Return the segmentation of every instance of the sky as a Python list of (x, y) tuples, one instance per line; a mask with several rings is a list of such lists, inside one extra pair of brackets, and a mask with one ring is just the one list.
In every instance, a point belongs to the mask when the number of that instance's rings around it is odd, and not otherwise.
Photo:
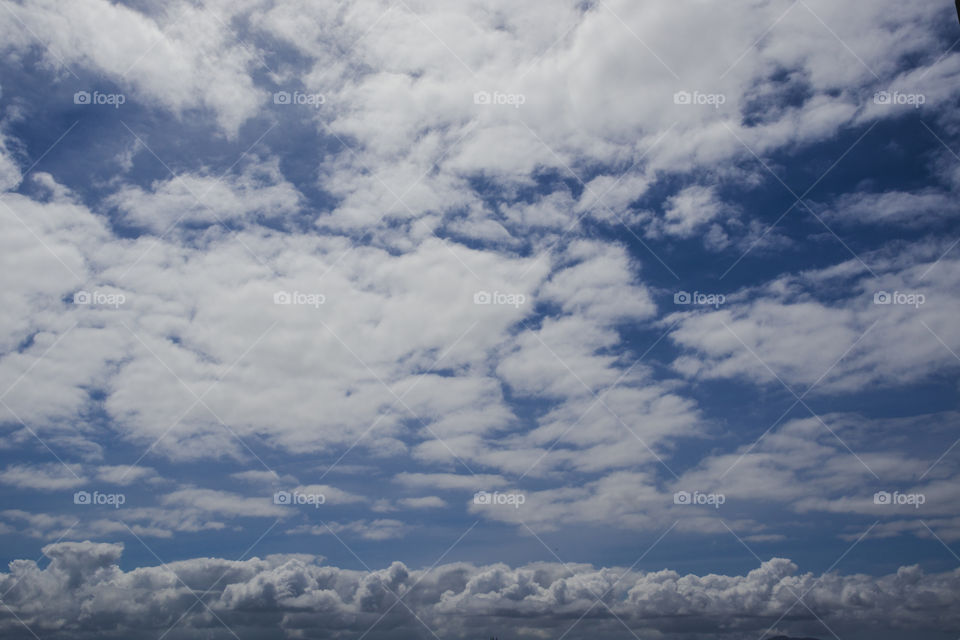
[(0, 639), (300, 639), (763, 640), (777, 636), (846, 640), (960, 637), (960, 49), (960, 27), (953, 2), (790, 0), (525, 0), (171, 0), (0, 0)]

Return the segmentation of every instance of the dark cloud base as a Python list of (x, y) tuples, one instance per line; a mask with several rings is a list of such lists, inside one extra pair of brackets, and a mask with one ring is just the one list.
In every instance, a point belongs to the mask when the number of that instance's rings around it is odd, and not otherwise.
[(278, 555), (241, 561), (201, 558), (124, 571), (118, 567), (124, 545), (87, 542), (60, 542), (43, 548), (50, 563), (44, 568), (30, 560), (12, 561), (9, 573), (1, 574), (0, 637), (14, 639), (161, 638), (440, 638), (550, 638), (629, 637), (644, 638), (771, 638), (777, 635), (856, 638), (893, 638), (921, 630), (926, 638), (955, 637), (960, 627), (960, 570), (927, 576), (918, 567), (903, 567), (894, 574), (882, 576), (801, 573), (790, 560), (774, 558), (743, 576), (681, 575), (673, 571), (644, 572), (540, 562), (513, 569), (503, 563), (481, 566), (457, 562), (425, 570), (411, 570), (398, 561), (385, 569), (368, 572), (325, 566), (320, 556)]

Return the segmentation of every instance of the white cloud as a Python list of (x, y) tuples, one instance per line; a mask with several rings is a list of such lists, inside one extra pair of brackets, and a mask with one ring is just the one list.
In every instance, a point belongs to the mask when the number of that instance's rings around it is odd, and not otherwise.
[[(845, 127), (875, 119), (900, 117), (902, 110), (876, 108), (872, 93), (886, 87), (879, 78), (899, 74), (898, 64), (911, 55), (923, 62), (897, 81), (930, 90), (930, 105), (945, 103), (954, 92), (958, 55), (922, 57), (937, 47), (934, 33), (925, 27), (934, 17), (934, 9), (887, 1), (864, 13), (820, 1), (798, 5), (776, 0), (715, 14), (687, 4), (640, 7), (623, 1), (585, 7), (579, 4), (479, 7), (470, 4), (453, 12), (431, 1), (397, 8), (375, 2), (357, 4), (335, 21), (327, 10), (298, 5), (272, 8), (256, 22), (263, 30), (292, 44), (313, 61), (313, 68), (302, 76), (302, 85), (331, 87), (325, 114), (334, 117), (329, 126), (352, 147), (329, 162), (327, 179), (342, 202), (326, 223), (348, 227), (371, 222), (382, 214), (401, 219), (420, 217), (433, 226), (437, 212), (479, 208), (464, 177), (482, 175), (509, 193), (546, 166), (569, 178), (570, 169), (588, 184), (576, 209), (554, 192), (508, 208), (507, 221), (485, 212), (484, 220), (455, 228), (479, 239), (491, 239), (501, 223), (565, 227), (585, 212), (613, 223), (618, 216), (637, 223), (627, 206), (646, 192), (657, 171), (684, 173), (698, 169), (722, 175), (731, 159), (753, 158), (737, 137), (761, 154), (829, 138)], [(715, 203), (691, 191), (680, 195), (652, 230), (684, 235), (720, 213)], [(520, 109), (473, 104), (477, 91), (518, 93), (526, 99)], [(726, 100), (720, 109), (673, 103), (676, 91), (722, 94)], [(586, 180), (590, 163), (634, 169), (627, 180), (604, 173)], [(293, 16), (309, 14), (321, 27), (307, 34)], [(333, 42), (349, 42), (351, 55), (346, 63)]]
[(206, 175), (181, 175), (153, 184), (149, 192), (132, 185), (124, 186), (107, 200), (107, 204), (117, 207), (122, 213), (124, 223), (147, 230), (159, 235), (193, 226), (232, 225), (238, 222), (251, 222), (258, 216), (265, 220), (285, 222), (298, 211), (301, 203), (301, 194), (281, 175), (278, 159), (250, 163), (238, 175), (222, 178)]
[(684, 189), (666, 200), (664, 215), (660, 228), (664, 234), (682, 237), (689, 237), (703, 226), (721, 215), (725, 208), (715, 192), (715, 188), (695, 185)]
[(382, 519), (360, 520), (343, 523), (337, 522), (330, 522), (323, 525), (301, 525), (288, 530), (288, 534), (335, 535), (342, 535), (358, 536), (364, 540), (380, 541), (401, 538), (407, 535), (414, 527), (396, 519)]
[(954, 195), (944, 191), (928, 188), (917, 192), (901, 191), (890, 191), (846, 194), (830, 205), (824, 213), (829, 219), (836, 220), (846, 225), (859, 224), (891, 224), (912, 227), (920, 227), (939, 223), (957, 216), (958, 211), (957, 200)]
[[(67, 633), (76, 638), (99, 637), (110, 628), (135, 639), (164, 631), (185, 610), (190, 609), (174, 634), (203, 630), (214, 635), (221, 633), (220, 623), (196, 603), (192, 589), (211, 590), (205, 602), (219, 619), (245, 637), (258, 637), (268, 633), (300, 638), (310, 628), (336, 628), (349, 633), (363, 633), (382, 617), (373, 630), (374, 637), (429, 637), (426, 627), (446, 637), (467, 637), (493, 633), (504, 625), (522, 629), (545, 628), (579, 638), (614, 632), (621, 628), (607, 608), (638, 631), (676, 638), (757, 635), (776, 623), (775, 631), (806, 635), (823, 633), (819, 622), (793, 608), (796, 615), (776, 621), (801, 595), (814, 614), (839, 632), (899, 633), (956, 626), (960, 577), (954, 572), (927, 575), (915, 567), (902, 567), (897, 573), (880, 576), (832, 573), (819, 576), (800, 572), (789, 560), (773, 558), (745, 575), (682, 575), (673, 571), (642, 572), (577, 564), (537, 563), (515, 568), (504, 565), (445, 564), (429, 572), (409, 569), (400, 563), (367, 574), (323, 565), (311, 556), (287, 555), (236, 561), (206, 558), (173, 562), (164, 567), (146, 567), (127, 572), (118, 567), (123, 545), (65, 541), (43, 548), (51, 563), (42, 569), (30, 560), (16, 560), (0, 579), (8, 607), (36, 633)], [(26, 633), (18, 621), (5, 612), (0, 618), (10, 638)], [(589, 624), (572, 624), (607, 591), (606, 606), (595, 609)], [(396, 607), (394, 594), (403, 594), (405, 606)], [(720, 620), (737, 620), (718, 631)]]
[(145, 481), (157, 480), (156, 473), (154, 469), (148, 467), (129, 465), (113, 465), (109, 466), (101, 466), (96, 471), (98, 479), (111, 484), (128, 485)]
[(425, 496), (421, 497), (406, 498), (399, 500), (400, 504), (406, 507), (416, 509), (423, 509), (442, 508), (447, 506), (447, 503), (442, 498), (435, 496)]
[(871, 384), (899, 385), (907, 381), (921, 381), (938, 372), (955, 369), (958, 360), (945, 345), (956, 345), (960, 339), (953, 319), (960, 310), (953, 295), (960, 277), (960, 262), (942, 254), (949, 242), (923, 241), (907, 248), (865, 253), (860, 257), (870, 265), (877, 277), (865, 275), (859, 258), (827, 268), (778, 278), (758, 289), (733, 293), (724, 308), (674, 314), (665, 321), (680, 320), (670, 338), (685, 350), (673, 366), (684, 375), (711, 379), (741, 378), (764, 384), (780, 385), (779, 378), (799, 394), (814, 383), (817, 394), (867, 389)]
[(287, 475), (282, 476), (275, 471), (263, 470), (250, 470), (231, 474), (231, 477), (256, 486), (276, 486), (282, 483), (295, 485), (299, 483), (293, 476)]
[[(270, 500), (277, 487), (324, 494), (330, 505), (377, 513), (450, 506), (493, 520), (554, 531), (564, 524), (647, 532), (679, 521), (678, 531), (727, 534), (719, 513), (684, 509), (671, 501), (673, 490), (722, 488), (741, 503), (728, 522), (750, 542), (782, 541), (790, 528), (762, 516), (770, 511), (884, 519), (876, 535), (927, 535), (902, 511), (881, 509), (871, 501), (871, 468), (904, 490), (928, 492), (930, 524), (946, 540), (957, 540), (955, 466), (948, 459), (921, 483), (929, 457), (885, 438), (897, 428), (834, 414), (820, 416), (863, 458), (861, 466), (816, 417), (786, 422), (752, 450), (738, 438), (716, 443), (686, 381), (735, 380), (836, 394), (918, 382), (956, 371), (957, 324), (960, 263), (945, 254), (952, 238), (889, 245), (861, 256), (879, 276), (868, 278), (857, 260), (733, 291), (725, 308), (658, 316), (648, 254), (600, 239), (622, 221), (639, 238), (666, 243), (702, 236), (708, 249), (784, 247), (787, 239), (721, 197), (726, 179), (746, 189), (770, 180), (738, 138), (764, 159), (905, 114), (873, 103), (872, 92), (895, 85), (925, 93), (934, 125), (957, 94), (960, 53), (939, 54), (933, 3), (874, 2), (869, 9), (828, 0), (740, 2), (720, 11), (700, 3), (469, 2), (455, 8), (430, 0), (405, 3), (181, 2), (145, 13), (107, 0), (25, 0), (0, 10), (0, 46), (10, 65), (25, 63), (38, 50), (58, 82), (73, 82), (59, 62), (130, 94), (130, 100), (190, 119), (208, 111), (228, 137), (254, 118), (316, 127), (316, 205), (280, 169), (285, 140), (223, 176), (202, 157), (196, 169), (150, 183), (112, 182), (103, 201), (71, 191), (50, 174), (35, 173), (26, 194), (6, 193), (0, 212), (0, 387), (5, 396), (3, 451), (35, 445), (32, 429), (72, 466), (8, 464), (0, 481), (16, 489), (70, 492), (91, 482), (138, 487), (161, 482), (159, 473), (103, 450), (114, 440), (173, 462), (259, 459), (261, 451), (348, 460), (338, 472), (378, 470), (422, 497), (383, 498), (262, 469), (231, 474), (258, 494), (181, 484), (150, 506), (130, 501), (121, 515), (3, 512), (0, 531), (47, 540), (65, 534), (106, 540), (128, 532), (154, 538), (240, 527), (243, 519), (308, 517)], [(244, 561), (190, 560), (172, 565), (194, 589), (229, 573), (210, 598), (213, 610), (261, 637), (360, 633), (396, 600), (384, 588), (409, 588), (410, 605), (450, 638), (510, 626), (520, 635), (554, 634), (593, 605), (595, 588), (616, 587), (610, 604), (636, 627), (659, 633), (758, 635), (792, 602), (791, 591), (813, 587), (810, 606), (830, 622), (909, 629), (956, 625), (957, 574), (922, 576), (915, 567), (887, 577), (798, 575), (789, 561), (773, 560), (745, 576), (630, 573), (619, 586), (612, 569), (449, 565), (428, 576), (398, 564), (373, 576), (323, 566), (307, 556)], [(196, 599), (160, 568), (120, 571), (118, 546), (72, 543), (48, 546), (49, 568), (18, 560), (0, 583), (15, 610), (44, 633), (98, 637), (102, 629), (163, 629)], [(947, 190), (859, 191), (830, 201), (836, 219), (904, 224), (918, 212), (926, 225), (951, 213)], [(289, 523), (290, 534), (355, 536), (372, 543), (414, 537), (415, 525), (362, 513), (327, 523)], [(676, 322), (674, 375), (633, 353), (634, 335)], [(532, 482), (522, 509), (487, 509), (468, 500), (472, 491), (513, 489), (522, 474)], [(322, 109), (292, 112), (268, 99), (274, 85), (324, 93)], [(0, 190), (22, 181), (18, 140), (0, 134)], [(675, 450), (682, 438), (700, 438), (705, 451), (672, 480)], [(877, 290), (924, 293), (923, 308), (872, 303)], [(400, 638), (424, 632), (400, 606), (383, 623)], [(79, 290), (124, 295), (121, 306), (72, 304)], [(520, 107), (474, 103), (478, 90), (520, 94)], [(198, 606), (183, 634), (213, 632), (216, 622)], [(676, 104), (678, 90), (724, 97), (721, 105)], [(519, 305), (475, 304), (480, 291), (523, 297)], [(323, 304), (274, 304), (278, 292), (323, 298)], [(601, 611), (581, 636), (618, 627)], [(130, 173), (134, 152), (129, 148), (111, 160)], [(731, 428), (738, 437), (757, 426), (746, 422)], [(478, 474), (451, 473), (465, 462)], [(643, 199), (668, 193), (661, 207)]]
[[(45, 63), (62, 77), (88, 69), (116, 84), (138, 101), (168, 109), (180, 115), (191, 109), (210, 109), (224, 132), (235, 135), (241, 124), (256, 113), (268, 94), (255, 88), (250, 74), (259, 63), (251, 50), (238, 41), (227, 25), (232, 16), (213, 7), (180, 2), (171, 4), (149, 16), (125, 5), (99, 0), (82, 0), (63, 6), (52, 0), (32, 0), (24, 4), (6, 2), (0, 26), (6, 50), (25, 52), (35, 45), (35, 34), (40, 34)], [(98, 88), (85, 86), (78, 89), (91, 91)]]
[[(5, 119), (0, 122), (0, 193), (16, 188), (20, 183), (22, 179), (22, 175), (17, 160), (13, 157), (9, 146), (11, 142), (15, 142), (15, 139), (11, 140), (4, 131), (9, 123)], [(0, 98), (3, 94), (3, 89), (0, 85)]]
[(479, 490), (485, 487), (497, 488), (506, 485), (506, 480), (500, 476), (479, 474), (480, 475), (462, 475), (446, 473), (419, 473), (403, 472), (395, 476), (394, 480), (404, 486), (415, 488), (435, 488), (442, 489)]
[(183, 488), (165, 495), (160, 499), (165, 506), (182, 507), (195, 510), (207, 514), (215, 514), (227, 517), (280, 517), (286, 515), (284, 508), (274, 504), (272, 494), (266, 494), (262, 497), (251, 497), (231, 492), (196, 488)]
[(327, 504), (348, 504), (362, 502), (368, 500), (364, 497), (327, 485), (312, 484), (298, 486), (295, 491), (305, 494), (324, 495)]
[(0, 482), (20, 488), (47, 491), (70, 489), (81, 486), (86, 480), (80, 465), (68, 466), (58, 463), (48, 463), (41, 465), (12, 465), (0, 472)]

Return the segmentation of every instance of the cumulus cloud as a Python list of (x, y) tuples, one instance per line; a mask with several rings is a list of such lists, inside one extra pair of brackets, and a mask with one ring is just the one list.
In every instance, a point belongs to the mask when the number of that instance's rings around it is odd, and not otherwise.
[(121, 210), (125, 224), (146, 229), (158, 235), (177, 230), (220, 224), (228, 225), (256, 220), (269, 223), (287, 223), (290, 217), (299, 210), (301, 196), (294, 186), (284, 179), (279, 169), (278, 159), (250, 163), (238, 174), (224, 179), (206, 175), (178, 175), (152, 185), (149, 191), (128, 184), (109, 197), (107, 204)]
[[(217, 123), (226, 133), (235, 135), (240, 125), (255, 113), (267, 94), (254, 86), (250, 73), (258, 62), (254, 54), (239, 41), (227, 25), (232, 16), (212, 4), (174, 3), (150, 15), (125, 5), (99, 0), (84, 0), (65, 7), (49, 0), (39, 0), (26, 3), (6, 2), (0, 28), (4, 36), (4, 50), (23, 53), (37, 46), (41, 48), (46, 65), (63, 73), (77, 74), (73, 69), (89, 69), (133, 94), (139, 100), (171, 110), (181, 115), (190, 110), (210, 110)], [(35, 34), (43, 34), (38, 44)], [(89, 91), (97, 87), (80, 87)]]
[[(80, 283), (53, 280), (45, 299), (51, 316), (21, 315), (16, 328), (24, 335), (44, 331), (29, 349), (3, 361), (3, 374), (30, 394), (11, 396), (11, 405), (23, 419), (43, 419), (45, 433), (55, 433), (57, 422), (90, 405), (87, 386), (105, 390), (104, 407), (129, 440), (174, 459), (249, 455), (248, 437), (269, 427), (271, 446), (306, 452), (356, 444), (379, 455), (411, 454), (427, 462), (470, 461), (521, 473), (536, 462), (562, 430), (559, 420), (591, 410), (591, 391), (611, 385), (624, 375), (626, 365), (601, 352), (620, 343), (618, 323), (650, 319), (657, 309), (623, 248), (578, 241), (564, 251), (564, 266), (547, 282), (550, 258), (509, 258), (432, 241), (400, 256), (327, 238), (290, 238), (273, 231), (212, 231), (198, 247), (181, 247), (164, 238), (116, 239), (111, 252), (92, 252), (103, 229), (95, 216), (63, 194), (49, 203), (54, 225), (69, 215), (76, 231), (69, 235)], [(595, 449), (578, 464), (589, 466), (620, 466), (649, 453), (620, 422), (645, 423), (643, 438), (652, 445), (695, 422), (692, 404), (649, 380), (643, 368), (637, 368), (584, 422), (595, 427), (576, 436)], [(551, 396), (563, 402), (538, 431), (494, 444), (520, 425), (503, 397), (503, 382), (517, 394)], [(69, 299), (79, 290), (124, 296), (124, 304), (80, 306)], [(524, 326), (538, 299), (560, 306), (560, 315), (537, 328)], [(317, 305), (276, 305), (275, 295), (315, 295)], [(35, 256), (48, 269), (64, 268), (49, 252)], [(24, 211), (45, 206), (19, 197), (10, 203)], [(560, 465), (572, 453), (560, 450), (541, 469)], [(57, 395), (60, 405), (36, 402), (36, 394)], [(84, 358), (83, 369), (58, 366), (72, 358)], [(476, 304), (476, 295), (498, 296), (490, 305)], [(620, 443), (619, 459), (602, 458)], [(435, 368), (457, 371), (457, 376), (435, 375)], [(38, 292), (21, 290), (22, 304)], [(270, 394), (257, 393), (269, 382)]]
[[(956, 370), (959, 263), (949, 234), (960, 173), (951, 166), (960, 53), (946, 48), (937, 3), (742, 0), (708, 11), (702, 2), (437, 1), (327, 3), (259, 0), (151, 3), (98, 0), (0, 0), (0, 56), (20, 84), (4, 81), (0, 142), (0, 453), (0, 488), (23, 501), (63, 498), (63, 507), (21, 503), (0, 513), (0, 533), (39, 543), (59, 539), (188, 541), (276, 521), (277, 533), (311, 544), (416, 544), (438, 518), (452, 514), (520, 533), (578, 528), (644, 534), (673, 526), (686, 535), (737, 534), (757, 544), (790, 541), (792, 520), (824, 517), (831, 536), (849, 538), (875, 519), (869, 538), (960, 538), (948, 411), (896, 419), (795, 405), (773, 423), (751, 405), (771, 389), (826, 401), (947, 380)], [(426, 573), (397, 563), (372, 573), (333, 568), (311, 554), (232, 561), (208, 557), (122, 571), (120, 544), (59, 541), (44, 548), (50, 565), (16, 559), (1, 580), (3, 634), (102, 638), (228, 636), (347, 637), (375, 627), (372, 637), (515, 635), (522, 637), (622, 635), (625, 626), (663, 637), (759, 637), (765, 632), (822, 635), (821, 619), (845, 635), (956, 629), (957, 575), (905, 567), (892, 575), (810, 574), (777, 557), (740, 576), (558, 564), (446, 564)], [(937, 175), (922, 186), (911, 172), (824, 189), (796, 206), (823, 217), (814, 234), (791, 217), (771, 228), (769, 185), (786, 197), (796, 172), (825, 169), (858, 137), (872, 149), (909, 119), (936, 149), (916, 169)], [(106, 155), (107, 178), (31, 139), (30, 107), (40, 129), (74, 116), (99, 139), (123, 136)], [(735, 272), (724, 305), (670, 307), (671, 287), (722, 273), (713, 261), (773, 250), (783, 262)], [(122, 512), (70, 509), (70, 493), (101, 487), (130, 494)], [(826, 224), (872, 231), (839, 261), (822, 250)], [(82, 109), (69, 94), (97, 88), (125, 93), (129, 111)], [(324, 495), (325, 520), (272, 501), (275, 490)], [(923, 493), (924, 511), (885, 507), (871, 498), (876, 490)], [(678, 505), (676, 493), (723, 491), (724, 511)], [(523, 496), (522, 509), (474, 501), (480, 490)], [(923, 109), (879, 99), (880, 91), (924, 97)], [(316, 105), (285, 104), (276, 91), (324, 97)], [(52, 96), (41, 105), (25, 77), (35, 75)], [(103, 165), (97, 145), (86, 145), (84, 160)], [(905, 436), (922, 430), (927, 447)]]
[[(685, 575), (669, 570), (647, 572), (626, 568), (536, 563), (514, 568), (507, 565), (444, 564), (429, 570), (413, 570), (400, 563), (369, 572), (338, 569), (311, 555), (281, 555), (235, 561), (203, 557), (129, 571), (118, 568), (124, 545), (63, 541), (43, 548), (50, 562), (42, 569), (32, 560), (16, 560), (0, 579), (8, 608), (0, 615), (6, 638), (30, 637), (28, 628), (49, 638), (148, 637), (168, 630), (175, 639), (199, 633), (222, 638), (234, 631), (244, 637), (324, 637), (330, 628), (349, 635), (368, 632), (375, 637), (472, 637), (509, 626), (518, 637), (539, 637), (538, 630), (581, 637), (618, 629), (620, 624), (665, 637), (745, 637), (771, 631), (824, 634), (819, 618), (842, 633), (854, 628), (886, 639), (886, 632), (956, 627), (960, 573), (927, 574), (912, 566), (884, 576), (800, 573), (791, 561), (774, 557), (743, 575)], [(588, 621), (578, 621), (592, 611)]]
[[(10, 149), (11, 143), (16, 141), (9, 139), (4, 130), (7, 123), (4, 121), (0, 121), (0, 192), (4, 192), (16, 188), (20, 183), (22, 179), (21, 170)], [(2, 97), (2, 86), (0, 86), (0, 97)]]
[[(680, 322), (670, 338), (685, 350), (673, 363), (677, 371), (692, 377), (745, 379), (764, 384), (789, 384), (798, 395), (810, 387), (817, 393), (853, 391), (874, 384), (892, 385), (922, 380), (937, 371), (953, 368), (957, 360), (946, 345), (957, 344), (959, 338), (952, 318), (958, 311), (952, 291), (957, 287), (960, 262), (942, 252), (949, 243), (933, 239), (918, 243), (903, 253), (872, 252), (838, 265), (775, 279), (758, 290), (736, 292), (721, 309), (708, 308), (673, 315)], [(865, 273), (863, 259), (871, 264), (871, 273)]]
[(684, 237), (688, 237), (704, 225), (710, 222), (721, 214), (724, 208), (723, 203), (719, 201), (713, 187), (691, 186), (670, 197), (666, 202), (663, 220), (661, 225), (662, 233)]

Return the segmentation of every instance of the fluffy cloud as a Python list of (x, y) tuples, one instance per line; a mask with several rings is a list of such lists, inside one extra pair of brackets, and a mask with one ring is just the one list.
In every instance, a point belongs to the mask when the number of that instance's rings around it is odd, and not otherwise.
[[(515, 568), (504, 565), (444, 564), (427, 571), (409, 569), (400, 563), (367, 573), (334, 568), (311, 556), (286, 555), (238, 561), (201, 558), (123, 572), (118, 566), (123, 545), (65, 541), (43, 548), (51, 563), (42, 569), (33, 561), (17, 560), (0, 580), (7, 608), (0, 616), (6, 638), (30, 637), (28, 629), (50, 638), (145, 637), (173, 628), (168, 635), (177, 639), (199, 633), (225, 638), (232, 630), (244, 637), (268, 637), (270, 633), (299, 638), (326, 637), (329, 629), (352, 634), (368, 632), (374, 637), (470, 637), (510, 626), (518, 637), (539, 637), (536, 628), (583, 638), (601, 631), (615, 632), (621, 624), (667, 637), (746, 637), (770, 630), (824, 634), (815, 616), (841, 632), (870, 633), (885, 639), (884, 633), (956, 627), (960, 573), (926, 574), (912, 566), (886, 576), (799, 573), (791, 561), (774, 558), (743, 575), (683, 575), (673, 571), (644, 572), (631, 569), (538, 563)], [(730, 618), (737, 622), (717, 626)]]
[(145, 228), (157, 235), (164, 235), (172, 231), (182, 232), (192, 227), (218, 224), (231, 225), (251, 218), (265, 222), (287, 224), (290, 217), (299, 210), (301, 196), (294, 186), (285, 180), (278, 166), (278, 159), (249, 164), (237, 175), (226, 178), (203, 175), (179, 175), (153, 185), (149, 192), (134, 186), (123, 187), (109, 198), (107, 204), (115, 207), (123, 213), (122, 222), (131, 226)]
[(683, 237), (688, 237), (722, 213), (724, 207), (718, 200), (714, 188), (699, 186), (692, 186), (684, 189), (667, 200), (662, 223), (662, 233)]
[[(591, 429), (578, 432), (570, 443), (594, 449), (577, 464), (589, 468), (618, 467), (651, 453), (624, 424), (644, 423), (642, 439), (650, 444), (687, 431), (696, 420), (692, 404), (650, 379), (648, 371), (600, 353), (619, 344), (618, 323), (651, 318), (656, 308), (622, 247), (575, 241), (564, 251), (561, 268), (546, 282), (550, 258), (509, 258), (431, 240), (401, 256), (328, 238), (294, 238), (261, 229), (230, 232), (217, 226), (204, 232), (200, 247), (179, 246), (165, 238), (109, 239), (98, 218), (64, 193), (44, 205), (18, 196), (10, 199), (12, 208), (49, 222), (51, 230), (69, 217), (73, 232), (50, 236), (34, 253), (38, 272), (68, 269), (81, 279), (76, 283), (53, 277), (47, 291), (12, 283), (13, 334), (36, 335), (30, 347), (4, 360), (0, 372), (15, 388), (7, 403), (24, 420), (42, 420), (41, 435), (57, 434), (57, 423), (91, 405), (86, 387), (104, 390), (103, 406), (127, 439), (154, 452), (178, 458), (244, 456), (254, 453), (246, 441), (268, 425), (271, 446), (305, 451), (355, 445), (384, 456), (403, 453), (412, 437), (420, 440), (411, 453), (424, 461), (447, 462), (454, 458), (522, 473), (540, 459), (563, 430), (562, 421), (582, 416)], [(503, 396), (503, 382), (516, 394), (550, 396), (560, 402), (538, 431), (501, 440), (519, 425)], [(559, 305), (559, 315), (536, 328), (523, 325), (539, 301)], [(122, 304), (73, 305), (71, 298), (78, 290), (123, 297)], [(275, 305), (276, 294), (314, 295), (318, 304)], [(574, 455), (565, 446), (542, 464), (545, 471)], [(49, 315), (28, 314), (26, 304), (40, 295)], [(487, 305), (476, 305), (475, 296), (484, 290), (497, 298)], [(597, 408), (592, 395), (618, 382)], [(60, 397), (59, 404), (37, 402), (40, 395)], [(85, 361), (83, 368), (62, 366), (73, 358)], [(617, 446), (622, 454), (615, 459), (607, 455)], [(454, 376), (436, 374), (435, 369), (457, 372)], [(58, 256), (73, 256), (73, 266)], [(501, 304), (504, 295), (518, 303)]]
[[(335, 22), (326, 9), (288, 5), (271, 9), (257, 24), (315, 59), (302, 83), (331, 88), (327, 111), (334, 118), (320, 130), (334, 132), (352, 149), (330, 160), (328, 177), (341, 203), (325, 224), (350, 226), (378, 219), (375, 210), (390, 218), (427, 220), (417, 233), (440, 223), (437, 214), (470, 211), (470, 224), (450, 222), (450, 228), (489, 240), (494, 228), (515, 230), (518, 222), (567, 228), (585, 214), (613, 223), (632, 218), (625, 205), (645, 195), (657, 172), (679, 173), (699, 169), (718, 177), (731, 173), (717, 166), (726, 161), (753, 157), (744, 144), (761, 155), (781, 148), (822, 140), (853, 124), (902, 116), (904, 111), (874, 104), (873, 92), (890, 88), (881, 79), (898, 73), (897, 61), (935, 48), (928, 26), (937, 16), (935, 7), (910, 7), (890, 1), (864, 14), (823, 2), (796, 4), (785, 0), (732, 7), (720, 14), (685, 5), (644, 7), (616, 1), (587, 7), (579, 4), (480, 7), (468, 4), (455, 13), (429, 2), (393, 7), (376, 3), (358, 5)], [(577, 208), (558, 207), (565, 197), (560, 190), (492, 212), (473, 192), (469, 178), (477, 176), (497, 183), (506, 198), (546, 169), (587, 184)], [(651, 219), (650, 233), (686, 234), (718, 214), (718, 206), (694, 188), (678, 195), (661, 220)], [(951, 99), (948, 78), (957, 75), (956, 54), (926, 60), (931, 65), (896, 78), (897, 86), (926, 92), (930, 106)], [(523, 96), (520, 108), (473, 103), (475, 92)], [(675, 92), (723, 96), (722, 108), (674, 103)], [(323, 39), (305, 33), (291, 17), (302, 11), (328, 30)], [(344, 64), (329, 43), (351, 39), (351, 64)], [(482, 208), (484, 225), (471, 217)], [(595, 177), (595, 165), (612, 167)], [(551, 20), (530, 20), (549, 12)]]
[[(6, 119), (0, 121), (0, 193), (5, 192), (18, 186), (22, 178), (21, 170), (16, 160), (12, 155), (9, 146), (11, 141), (5, 133), (4, 130), (7, 124)], [(0, 86), (0, 97), (2, 97), (2, 86)]]
[(686, 350), (673, 364), (678, 371), (691, 377), (748, 379), (762, 384), (789, 384), (798, 395), (812, 386), (817, 393), (852, 391), (873, 384), (891, 385), (923, 380), (936, 372), (955, 368), (957, 361), (949, 346), (960, 342), (954, 318), (960, 310), (952, 293), (960, 281), (960, 261), (943, 253), (950, 243), (931, 239), (912, 245), (908, 250), (865, 253), (862, 258), (873, 270), (867, 275), (860, 257), (834, 266), (775, 279), (759, 290), (737, 292), (724, 307), (677, 314), (671, 319), (680, 321), (670, 338)]
[[(790, 218), (771, 232), (767, 188), (796, 167), (826, 169), (859, 135), (876, 149), (885, 126), (923, 118), (931, 147), (953, 137), (960, 58), (939, 29), (940, 5), (878, 0), (868, 8), (825, 0), (745, 0), (725, 4), (562, 0), (437, 2), (180, 1), (154, 8), (143, 2), (0, 0), (0, 54), (19, 84), (4, 79), (0, 145), (0, 441), (2, 489), (22, 501), (63, 497), (64, 509), (24, 503), (0, 512), (0, 534), (37, 539), (192, 539), (276, 520), (284, 540), (401, 545), (448, 516), (541, 531), (575, 528), (643, 534), (673, 526), (685, 534), (738, 534), (750, 542), (781, 542), (795, 535), (795, 521), (816, 517), (840, 538), (877, 519), (870, 537), (959, 537), (949, 412), (893, 420), (829, 410), (771, 423), (735, 406), (782, 384), (823, 401), (944, 379), (956, 372), (959, 265), (948, 233), (960, 172), (940, 147), (916, 167), (936, 176), (920, 187), (911, 172), (813, 193), (809, 208), (842, 230), (899, 228), (905, 237), (870, 235), (845, 263), (820, 254), (821, 238)], [(297, 555), (233, 561), (208, 558), (122, 571), (119, 544), (50, 544), (46, 568), (18, 559), (1, 579), (3, 633), (29, 635), (18, 619), (50, 637), (106, 637), (230, 635), (224, 624), (255, 638), (355, 636), (378, 622), (373, 637), (500, 635), (558, 637), (581, 616), (570, 637), (623, 634), (623, 625), (656, 635), (758, 637), (765, 631), (821, 635), (820, 617), (846, 636), (957, 628), (957, 573), (926, 575), (913, 566), (888, 576), (800, 574), (791, 562), (774, 558), (745, 575), (685, 575), (587, 566), (454, 564), (423, 573), (398, 563), (368, 575)], [(108, 178), (90, 178), (82, 161), (44, 165), (25, 117), (33, 108), (42, 127), (77, 113), (84, 124), (64, 136), (123, 134), (107, 157)], [(715, 259), (755, 249), (799, 249), (764, 270), (742, 270), (720, 308), (668, 307), (672, 277), (716, 277)], [(131, 494), (121, 514), (68, 509), (70, 492), (102, 485)], [(325, 525), (270, 499), (275, 490), (322, 493), (334, 514)], [(81, 109), (68, 95), (98, 87), (126, 93), (130, 111)], [(877, 490), (922, 492), (924, 511), (885, 507), (871, 500)], [(723, 491), (723, 511), (674, 504), (679, 491)], [(524, 493), (523, 507), (475, 504), (477, 490)], [(877, 90), (923, 94), (923, 110), (873, 99)], [(271, 101), (276, 90), (324, 95), (320, 108)], [(924, 297), (924, 304), (874, 303), (879, 291)], [(711, 416), (718, 395), (745, 387), (729, 412)], [(23, 75), (45, 82), (42, 104)], [(83, 160), (104, 165), (91, 144)], [(929, 447), (905, 435), (922, 429)]]
[(38, 465), (12, 465), (0, 471), (0, 482), (17, 487), (45, 491), (54, 491), (79, 487), (92, 480), (115, 485), (126, 485), (137, 482), (143, 482), (155, 477), (156, 473), (152, 468), (130, 465), (114, 465), (85, 468), (80, 464), (70, 465), (58, 463), (47, 463)]
[[(195, 5), (184, 2), (174, 3), (149, 15), (125, 5), (101, 0), (83, 0), (64, 7), (53, 1), (39, 0), (26, 3), (4, 2), (5, 11), (0, 19), (0, 30), (4, 35), (4, 50), (22, 55), (33, 47), (41, 47), (46, 65), (62, 74), (69, 73), (80, 79), (74, 70), (89, 69), (132, 94), (132, 98), (182, 114), (190, 110), (210, 110), (223, 131), (234, 135), (245, 120), (255, 114), (267, 93), (255, 88), (250, 74), (258, 62), (254, 53), (242, 44), (227, 24), (233, 17), (213, 5)], [(80, 90), (91, 90), (97, 87), (81, 86)]]

